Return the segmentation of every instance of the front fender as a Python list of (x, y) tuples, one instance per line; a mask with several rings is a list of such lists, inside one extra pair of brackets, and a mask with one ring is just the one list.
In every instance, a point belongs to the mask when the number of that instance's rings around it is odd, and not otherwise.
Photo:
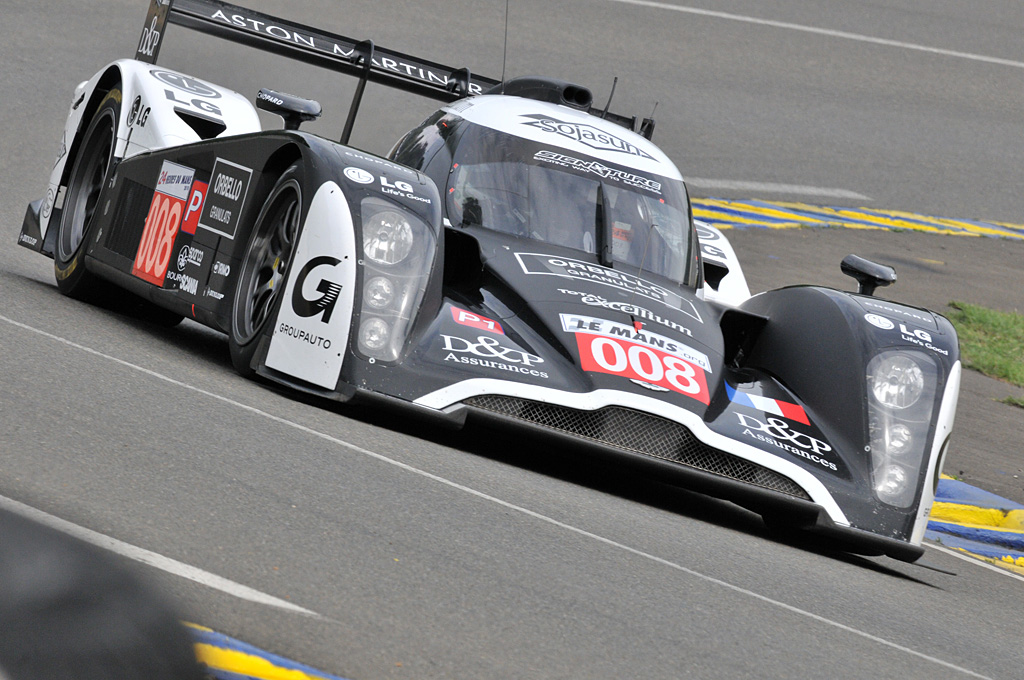
[[(954, 329), (947, 319), (929, 311), (876, 298), (817, 287), (799, 286), (761, 293), (741, 305), (741, 309), (769, 319), (755, 340), (738, 359), (742, 366), (754, 373), (769, 375), (794, 394), (848, 471), (846, 475), (819, 474), (837, 499), (853, 526), (904, 540), (920, 540), (921, 527), (926, 520), (954, 415), (960, 372), (958, 340)], [(904, 376), (923, 385), (918, 398), (910, 404), (886, 405), (884, 397), (891, 386), (882, 376)], [(896, 441), (895, 432), (908, 438), (905, 444)]]

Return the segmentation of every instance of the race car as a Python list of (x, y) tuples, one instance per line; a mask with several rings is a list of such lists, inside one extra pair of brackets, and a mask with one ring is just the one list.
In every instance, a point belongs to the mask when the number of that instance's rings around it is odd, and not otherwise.
[[(663, 481), (734, 501), (761, 514), (769, 525), (809, 530), (833, 538), (850, 552), (916, 561), (954, 420), (961, 370), (956, 333), (947, 319), (930, 311), (877, 298), (873, 290), (896, 280), (893, 269), (852, 256), (841, 267), (859, 282), (857, 294), (816, 286), (788, 287), (751, 296), (734, 252), (722, 232), (694, 220), (685, 183), (674, 163), (652, 142), (654, 123), (596, 108), (588, 88), (547, 77), (519, 77), (502, 82), (214, 0), (153, 0), (134, 59), (117, 59), (76, 88), (45, 198), (29, 204), (18, 243), (53, 258), (58, 289), (69, 297), (134, 304), (165, 324), (187, 317), (226, 334), (237, 371), (335, 401), (363, 400), (461, 425), (468, 418), (528, 430)], [(359, 83), (339, 143), (299, 129), (321, 113), (316, 101), (265, 89), (253, 98), (157, 64), (158, 53), (173, 23), (354, 76)], [(397, 141), (386, 158), (352, 147), (349, 138), (367, 83), (402, 89), (442, 102), (442, 107)], [(256, 108), (281, 115), (284, 129), (262, 129)]]

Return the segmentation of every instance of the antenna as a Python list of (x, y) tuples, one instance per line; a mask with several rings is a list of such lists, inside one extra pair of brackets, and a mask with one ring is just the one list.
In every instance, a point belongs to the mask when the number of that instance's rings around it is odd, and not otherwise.
[(506, 74), (507, 49), (508, 27), (509, 5), (509, 0), (506, 0), (505, 7), (505, 19), (504, 34), (503, 57), (500, 94), (504, 94), (504, 86)]
[(609, 111), (611, 102), (614, 95), (615, 90), (617, 83), (618, 78), (616, 75), (613, 79), (613, 83), (607, 104), (602, 113), (601, 118), (604, 119)]

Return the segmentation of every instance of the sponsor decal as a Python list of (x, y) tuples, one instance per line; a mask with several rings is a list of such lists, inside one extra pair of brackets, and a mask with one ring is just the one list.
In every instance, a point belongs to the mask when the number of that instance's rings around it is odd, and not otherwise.
[(221, 292), (213, 289), (209, 287), (204, 289), (204, 297), (209, 297), (218, 300), (218, 301), (224, 299), (224, 294)]
[(917, 310), (898, 305), (880, 302), (876, 299), (858, 298), (858, 302), (864, 307), (873, 310), (887, 314), (889, 316), (894, 316), (913, 321), (932, 329), (937, 329), (937, 326), (931, 314), (922, 310)]
[[(334, 56), (349, 58), (356, 56), (354, 45), (342, 44), (327, 36), (296, 30), (289, 26), (266, 22), (263, 18), (252, 18), (240, 13), (225, 13), (223, 9), (219, 9), (208, 15), (210, 19), (244, 29), (255, 34), (268, 37), (276, 41), (307, 48)], [(448, 72), (436, 72), (426, 64), (419, 64), (403, 58), (393, 58), (376, 55), (371, 58), (373, 67), (395, 73), (431, 84), (446, 87), (449, 81)], [(469, 94), (479, 94), (483, 91), (478, 84), (470, 83)]]
[(451, 309), (453, 319), (456, 323), (476, 329), (496, 333), (500, 335), (505, 335), (501, 323), (454, 306)]
[(31, 246), (35, 246), (38, 242), (38, 239), (23, 233), (19, 237), (19, 242), (27, 244)]
[(167, 272), (169, 261), (186, 206), (186, 201), (194, 178), (195, 170), (169, 161), (163, 161), (132, 269), (132, 274), (155, 285), (161, 285)]
[(478, 336), (475, 343), (458, 336), (442, 335), (445, 351), (461, 353), (470, 353), (485, 358), (493, 358), (503, 362), (528, 366), (544, 363), (544, 359), (540, 357), (516, 348), (504, 347), (499, 339), (489, 336)]
[(386, 176), (380, 176), (381, 188), (381, 192), (385, 194), (393, 195), (425, 203), (431, 203), (430, 199), (415, 195), (413, 186), (409, 183), (401, 180), (390, 182)]
[(865, 319), (874, 326), (883, 330), (892, 330), (898, 328), (902, 340), (925, 348), (940, 354), (948, 356), (949, 350), (938, 347), (932, 344), (933, 338), (932, 334), (925, 330), (917, 328), (909, 328), (905, 322), (896, 323), (886, 317), (872, 313), (865, 314)]
[(728, 258), (724, 250), (717, 246), (711, 243), (721, 239), (721, 235), (704, 225), (695, 223), (695, 227), (697, 234), (701, 252), (703, 256), (727, 262)]
[(780, 416), (809, 426), (810, 422), (806, 413), (800, 405), (761, 396), (738, 391), (726, 382), (725, 386), (729, 400), (733, 403), (748, 407), (765, 413)]
[(659, 285), (637, 276), (598, 265), (569, 258), (536, 253), (514, 253), (525, 274), (558, 276), (571, 279), (588, 281), (601, 285), (612, 287), (662, 303), (674, 308), (699, 322), (703, 322), (693, 303), (680, 295)]
[(332, 344), (330, 339), (322, 336), (310, 333), (303, 329), (292, 326), (286, 323), (281, 322), (276, 333), (308, 343), (310, 346), (321, 349), (329, 350)]
[(231, 268), (229, 264), (217, 260), (213, 263), (212, 270), (213, 274), (223, 276), (229, 276), (230, 274)]
[(194, 235), (200, 219), (202, 207), (204, 203), (208, 188), (208, 184), (200, 181), (194, 181), (192, 186), (190, 192), (185, 214), (182, 221), (181, 232)]
[(177, 259), (177, 267), (178, 271), (183, 271), (188, 264), (201, 268), (205, 253), (202, 249), (188, 245), (184, 245), (179, 251)]
[(202, 201), (202, 209), (197, 226), (230, 239), (234, 238), (240, 215), (242, 211), (252, 173), (251, 169), (218, 157), (215, 162), (210, 181)]
[(46, 199), (39, 214), (44, 220), (50, 216), (55, 200), (55, 192), (52, 186), (48, 188)]
[(552, 151), (543, 150), (534, 154), (534, 160), (541, 161), (594, 174), (605, 179), (611, 179), (627, 185), (647, 190), (661, 195), (661, 183), (626, 171), (608, 167), (597, 161), (586, 161)]
[(867, 322), (876, 327), (885, 330), (890, 330), (894, 328), (895, 324), (887, 318), (873, 313), (867, 313), (864, 318)]
[(155, 63), (158, 53), (169, 4), (169, 0), (157, 0), (151, 3), (137, 49), (135, 59), (151, 63)]
[[(401, 197), (425, 203), (431, 203), (430, 199), (415, 195), (413, 184), (402, 180), (391, 181), (387, 176), (379, 175), (380, 189), (382, 193)], [(343, 173), (348, 179), (356, 183), (365, 185), (373, 183), (377, 178), (374, 174), (356, 166), (351, 166), (344, 169)]]
[(703, 353), (665, 336), (639, 328), (633, 325), (583, 315), (562, 313), (559, 317), (564, 331), (578, 334), (582, 333), (613, 338), (623, 338), (633, 343), (643, 345), (679, 357), (711, 374), (712, 370), (708, 357)]
[(399, 165), (381, 158), (360, 153), (354, 150), (346, 149), (344, 155), (350, 158), (357, 159), (365, 163), (369, 163), (386, 167), (395, 172), (402, 173), (410, 178), (416, 177), (417, 173), (404, 166)]
[(595, 126), (584, 123), (564, 121), (559, 120), (545, 114), (525, 114), (521, 117), (529, 119), (522, 124), (564, 137), (591, 148), (604, 151), (617, 152), (650, 160), (655, 160), (652, 156), (638, 147), (618, 137)]
[(675, 321), (661, 316), (644, 307), (630, 303), (610, 301), (598, 295), (565, 289), (558, 289), (561, 294), (578, 297), (580, 302), (587, 305), (611, 310), (624, 313), (632, 317), (654, 322), (677, 331), (691, 337), (693, 335), (691, 330)]
[(342, 290), (342, 285), (326, 278), (321, 277), (315, 289), (321, 296), (314, 299), (308, 299), (304, 294), (305, 283), (309, 277), (313, 270), (323, 266), (335, 267), (342, 262), (338, 259), (330, 256), (319, 256), (308, 261), (298, 273), (292, 296), (292, 303), (293, 311), (300, 317), (306, 318), (322, 315), (320, 321), (325, 324), (329, 323), (340, 294)]
[(153, 69), (149, 71), (153, 77), (166, 85), (193, 96), (214, 99), (220, 98), (221, 94), (214, 87), (195, 78), (171, 71), (157, 69)]
[(283, 106), (285, 101), (277, 97), (272, 95), (263, 90), (260, 90), (257, 95), (257, 99), (270, 102), (278, 106)]
[(166, 281), (175, 282), (178, 290), (182, 291), (194, 296), (197, 294), (198, 286), (198, 280), (194, 277), (179, 273), (172, 270), (166, 273)]
[(533, 367), (545, 363), (543, 358), (516, 348), (503, 345), (500, 340), (492, 336), (478, 336), (475, 342), (461, 337), (442, 334), (443, 351), (447, 352), (444, 361), (501, 370), (548, 379), (548, 374)]
[(140, 94), (134, 100), (132, 105), (128, 113), (126, 122), (128, 126), (133, 126), (137, 122), (139, 127), (145, 127), (151, 108), (143, 104)]
[(838, 471), (837, 465), (821, 455), (832, 451), (832, 447), (826, 443), (809, 435), (793, 430), (788, 422), (778, 418), (768, 417), (764, 421), (748, 415), (736, 413), (743, 435), (778, 448), (815, 463), (831, 471)]
[(610, 374), (649, 384), (686, 395), (707, 405), (710, 401), (705, 374), (703, 369), (673, 354), (623, 338), (577, 332), (575, 336), (580, 354), (580, 364), (583, 371)]
[(344, 175), (350, 180), (359, 184), (368, 184), (373, 183), (375, 178), (373, 174), (359, 167), (350, 166), (345, 168)]

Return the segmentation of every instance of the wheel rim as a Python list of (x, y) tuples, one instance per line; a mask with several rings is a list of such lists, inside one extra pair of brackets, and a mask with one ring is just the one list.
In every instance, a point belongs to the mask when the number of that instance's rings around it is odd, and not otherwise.
[(114, 128), (114, 116), (109, 111), (93, 130), (80, 157), (81, 161), (76, 166), (69, 185), (69, 194), (65, 203), (58, 241), (58, 251), (61, 261), (67, 262), (78, 252), (94, 215), (96, 207), (106, 176), (113, 146)]
[(236, 318), (235, 331), (239, 344), (247, 344), (261, 331), (271, 314), (282, 288), (292, 256), (299, 224), (301, 208), (297, 184), (289, 184), (282, 188), (272, 202), (259, 226), (248, 251), (242, 276), (242, 284), (238, 290), (239, 297), (236, 303)]

